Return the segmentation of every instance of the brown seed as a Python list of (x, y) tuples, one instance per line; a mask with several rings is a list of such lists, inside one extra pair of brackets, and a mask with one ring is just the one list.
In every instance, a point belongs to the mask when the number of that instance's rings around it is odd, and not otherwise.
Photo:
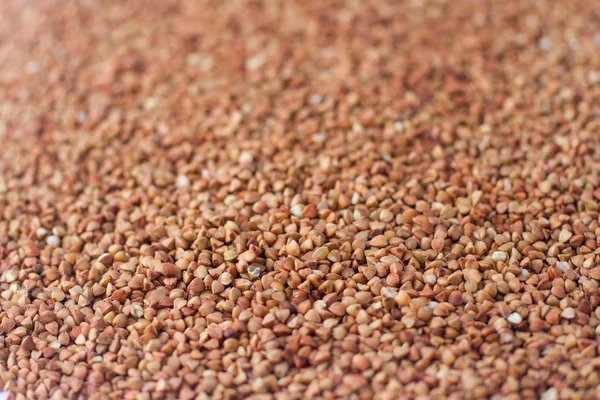
[(589, 275), (592, 279), (599, 280), (600, 280), (600, 267), (595, 267), (597, 268), (594, 268), (589, 271)]
[(373, 247), (380, 248), (387, 246), (388, 242), (387, 238), (383, 235), (379, 235), (370, 240), (369, 244)]
[(35, 347), (34, 341), (33, 340), (31, 336), (26, 336), (22, 339), (21, 344), (21, 348), (22, 348), (27, 351), (32, 351)]
[(410, 304), (410, 300), (411, 300), (410, 296), (407, 292), (403, 291), (399, 291), (397, 296), (395, 298), (396, 303), (400, 306), (406, 306)]
[(188, 285), (187, 290), (191, 293), (196, 295), (201, 293), (204, 289), (204, 283), (202, 279), (198, 278), (194, 278)]
[(299, 256), (300, 254), (300, 247), (298, 243), (296, 241), (292, 240), (286, 246), (286, 252), (291, 255), (295, 256)]
[(137, 276), (137, 275), (133, 277), (132, 278), (128, 283), (128, 285), (131, 289), (135, 290), (138, 290), (143, 288), (143, 279), (141, 276)]
[(98, 259), (99, 262), (106, 266), (110, 266), (111, 265), (113, 261), (113, 257), (112, 255), (108, 253), (103, 253)]
[(559, 317), (560, 313), (559, 310), (555, 309), (552, 309), (547, 313), (545, 317), (546, 321), (552, 325), (556, 325), (559, 321)]
[(171, 277), (179, 279), (181, 278), (181, 270), (177, 265), (170, 263), (163, 263), (161, 266), (161, 273), (166, 277)]
[(244, 261), (248, 263), (251, 263), (255, 261), (256, 260), (256, 256), (255, 252), (251, 250), (247, 250), (238, 256), (239, 259)]
[(318, 248), (313, 251), (313, 258), (317, 259), (318, 260), (322, 260), (326, 259), (329, 254), (329, 250), (327, 247), (323, 246)]
[(471, 202), (473, 206), (477, 206), (480, 202), (482, 197), (482, 191), (478, 190), (477, 190), (473, 192), (471, 196)]
[(392, 212), (388, 210), (382, 210), (379, 215), (379, 220), (383, 222), (391, 222), (394, 218), (394, 216)]
[(309, 321), (319, 323), (321, 322), (321, 318), (316, 310), (312, 309), (311, 308), (305, 315), (306, 320)]
[(437, 252), (439, 253), (443, 250), (444, 246), (444, 239), (442, 238), (434, 238), (431, 243), (432, 248)]
[(342, 316), (346, 314), (346, 306), (343, 304), (339, 302), (335, 302), (337, 303), (333, 303), (329, 308), (330, 311), (337, 316)]
[(111, 298), (121, 303), (124, 303), (126, 300), (128, 296), (128, 293), (123, 289), (118, 289), (112, 293)]
[(462, 299), (462, 295), (460, 291), (454, 290), (456, 291), (451, 292), (448, 298), (448, 302), (456, 306), (461, 305), (463, 301)]
[(572, 319), (576, 317), (576, 314), (574, 309), (570, 307), (568, 307), (562, 311), (560, 315), (563, 318), (568, 319)]
[(465, 280), (472, 281), (476, 283), (480, 283), (482, 281), (482, 277), (481, 273), (477, 270), (472, 268), (468, 268), (468, 269), (463, 270), (463, 275), (465, 279)]
[(565, 229), (564, 229), (560, 231), (559, 238), (559, 242), (564, 243), (566, 243), (572, 237), (572, 233), (568, 231)]
[(215, 280), (215, 281), (212, 282), (211, 289), (212, 293), (217, 294), (217, 293), (221, 293), (225, 288), (225, 286), (220, 282)]
[(40, 255), (40, 251), (39, 249), (34, 242), (30, 241), (26, 241), (23, 245), (23, 249), (27, 257), (36, 257)]
[(123, 328), (127, 326), (127, 318), (123, 313), (116, 315), (112, 322), (112, 325), (118, 327)]
[(353, 356), (352, 361), (352, 367), (356, 370), (362, 372), (370, 368), (370, 363), (368, 359), (364, 356), (360, 354), (357, 354)]

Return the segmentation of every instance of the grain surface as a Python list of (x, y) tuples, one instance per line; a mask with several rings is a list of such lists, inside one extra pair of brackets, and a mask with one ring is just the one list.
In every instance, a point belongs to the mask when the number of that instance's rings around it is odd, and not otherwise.
[(0, 0), (0, 386), (14, 399), (378, 399), (600, 399), (600, 222), (600, 9), (595, 1), (446, 0), (200, 1), (147, 0), (106, 1)]

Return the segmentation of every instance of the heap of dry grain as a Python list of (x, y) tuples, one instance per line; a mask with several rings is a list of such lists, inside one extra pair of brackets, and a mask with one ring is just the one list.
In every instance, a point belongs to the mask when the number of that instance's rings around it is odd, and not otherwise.
[(0, 28), (0, 382), (15, 399), (312, 398), (388, 399), (401, 398), (598, 398), (599, 281), (600, 119), (600, 36), (592, 2), (574, 0), (554, 3), (443, 1), (390, 2), (370, 0), (361, 2), (107, 2), (69, 3), (51, 9), (40, 3), (1, 2), (2, 15), (8, 16)]

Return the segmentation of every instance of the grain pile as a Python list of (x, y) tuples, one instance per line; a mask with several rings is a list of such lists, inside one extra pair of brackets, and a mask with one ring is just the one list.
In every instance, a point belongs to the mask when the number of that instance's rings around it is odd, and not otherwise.
[(599, 398), (600, 270), (600, 14), (594, 1), (301, 1), (155, 1), (73, 2), (12, 0), (1, 2), (0, 51), (0, 383), (13, 399), (341, 399)]

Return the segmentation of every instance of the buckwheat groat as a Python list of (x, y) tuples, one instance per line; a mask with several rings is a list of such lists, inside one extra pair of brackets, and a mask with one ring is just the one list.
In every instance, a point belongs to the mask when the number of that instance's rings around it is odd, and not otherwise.
[(379, 1), (76, 1), (0, 1), (0, 386), (14, 399), (481, 399), (599, 399), (600, 269), (600, 14), (594, 1)]

